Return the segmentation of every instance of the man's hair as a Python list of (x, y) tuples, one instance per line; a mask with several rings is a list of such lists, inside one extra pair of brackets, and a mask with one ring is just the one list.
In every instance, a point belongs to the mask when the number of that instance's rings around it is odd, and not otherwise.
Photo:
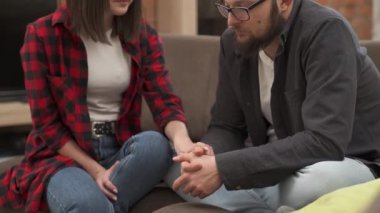
[[(104, 17), (106, 9), (109, 9), (109, 0), (67, 0), (67, 6), (69, 10), (71, 24), (70, 26), (73, 31), (81, 34), (90, 38), (95, 41), (99, 41), (104, 43), (108, 43), (108, 41), (105, 33), (106, 31), (104, 24)], [(112, 29), (112, 36), (120, 35), (127, 41), (132, 39), (137, 36), (140, 30), (141, 21), (142, 15), (141, 0), (134, 0), (129, 7), (128, 11), (125, 15), (121, 16), (114, 16), (113, 24)]]

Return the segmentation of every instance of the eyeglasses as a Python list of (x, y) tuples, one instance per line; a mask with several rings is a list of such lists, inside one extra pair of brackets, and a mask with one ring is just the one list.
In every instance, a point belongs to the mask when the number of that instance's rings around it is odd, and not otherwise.
[(250, 19), (249, 12), (252, 9), (256, 7), (261, 3), (265, 1), (266, 0), (257, 0), (251, 5), (247, 7), (233, 7), (231, 8), (224, 5), (220, 3), (215, 3), (215, 5), (220, 13), (223, 17), (228, 18), (228, 14), (230, 13), (237, 19), (241, 21), (247, 21)]

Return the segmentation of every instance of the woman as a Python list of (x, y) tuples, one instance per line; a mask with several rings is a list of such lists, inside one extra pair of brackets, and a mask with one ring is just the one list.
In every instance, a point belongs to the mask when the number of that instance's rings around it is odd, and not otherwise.
[(172, 93), (169, 77), (163, 59), (160, 40), (155, 30), (141, 20), (141, 0), (67, 0), (67, 4), (49, 16), (41, 18), (28, 26), (24, 44), (21, 50), (22, 61), (25, 74), (25, 83), (31, 109), (33, 128), (26, 142), (26, 156), (21, 164), (8, 170), (1, 176), (0, 189), (0, 205), (16, 208), (26, 208), (27, 213), (48, 209), (52, 212), (127, 212), (132, 205), (159, 182), (171, 163), (171, 150), (167, 138), (156, 132), (140, 132), (141, 99), (143, 95), (147, 101), (157, 124), (173, 144), (177, 153), (193, 150), (193, 145), (189, 137), (184, 123), (185, 119), (179, 98)]

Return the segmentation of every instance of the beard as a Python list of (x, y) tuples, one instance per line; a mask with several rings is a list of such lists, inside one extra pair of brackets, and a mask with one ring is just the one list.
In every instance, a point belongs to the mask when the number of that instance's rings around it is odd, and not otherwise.
[[(286, 21), (279, 13), (279, 11), (276, 4), (274, 3), (273, 3), (271, 8), (270, 17), (270, 25), (268, 31), (263, 35), (259, 37), (252, 35), (250, 35), (248, 39), (245, 41), (240, 41), (240, 42), (235, 38), (237, 49), (244, 55), (253, 55), (258, 53), (260, 49), (262, 49), (269, 45), (272, 41), (278, 37), (284, 28), (286, 23)], [(237, 27), (234, 28), (238, 29)]]

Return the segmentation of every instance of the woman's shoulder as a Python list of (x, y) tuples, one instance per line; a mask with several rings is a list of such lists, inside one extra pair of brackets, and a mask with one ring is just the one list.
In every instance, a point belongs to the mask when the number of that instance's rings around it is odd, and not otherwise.
[[(132, 45), (139, 46), (143, 48), (151, 45), (152, 42), (156, 42), (158, 39), (159, 41), (161, 40), (159, 35), (156, 29), (150, 24), (146, 21), (145, 20), (141, 20), (140, 26), (140, 30), (139, 30), (137, 35), (132, 39), (126, 42)], [(124, 38), (121, 39), (124, 41), (126, 41), (122, 39)]]
[(29, 35), (42, 42), (45, 42), (49, 44), (53, 42), (54, 41), (64, 38), (71, 38), (66, 36), (71, 35), (72, 32), (68, 27), (67, 17), (63, 16), (62, 15), (62, 14), (57, 11), (53, 13), (43, 17), (41, 17), (36, 20), (28, 25), (26, 31), (26, 36)]
[(65, 25), (68, 17), (67, 12), (65, 7), (60, 7), (54, 12), (45, 16), (39, 18), (32, 22), (28, 25), (29, 28), (33, 28), (35, 31), (43, 36), (49, 34), (49, 32), (53, 32), (56, 25)]
[(42, 17), (41, 17), (30, 23), (27, 25), (34, 27), (36, 30), (41, 29), (46, 29), (50, 27), (52, 27), (52, 22), (53, 14), (55, 13), (50, 14)]
[(144, 19), (142, 19), (141, 23), (140, 34), (140, 38), (148, 37), (153, 36), (157, 36), (158, 34), (156, 29)]

